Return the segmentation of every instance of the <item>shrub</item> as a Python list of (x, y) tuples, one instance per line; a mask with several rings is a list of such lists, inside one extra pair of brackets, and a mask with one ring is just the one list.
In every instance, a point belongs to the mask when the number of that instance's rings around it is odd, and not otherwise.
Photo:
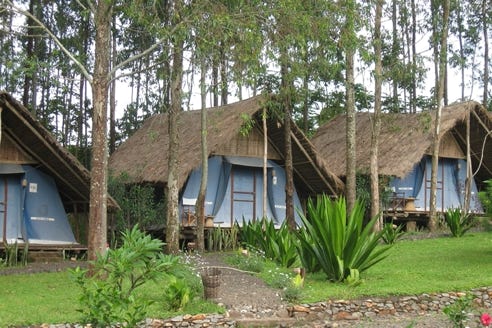
[(290, 230), (285, 220), (277, 230), (273, 221), (265, 218), (261, 220), (251, 221), (247, 223), (243, 221), (243, 226), (241, 232), (241, 241), (250, 248), (255, 248), (264, 253), (265, 257), (274, 261), (280, 265), (287, 268), (292, 266), (298, 262), (297, 241), (294, 234)]
[(189, 302), (191, 298), (192, 293), (190, 288), (187, 283), (184, 279), (179, 279), (175, 277), (172, 277), (169, 282), (164, 291), (164, 299), (166, 300), (166, 304), (169, 310), (176, 311), (184, 308)]
[(445, 221), (451, 232), (454, 237), (462, 237), (468, 230), (474, 226), (475, 222), (474, 218), (472, 216), (458, 208), (454, 209), (448, 209), (445, 215)]
[(489, 217), (492, 217), (492, 179), (490, 180), (486, 180), (485, 182), (486, 186), (483, 191), (481, 191), (478, 193), (480, 201), (484, 207), (485, 212), (487, 213)]
[(106, 327), (116, 323), (123, 324), (127, 327), (132, 327), (145, 318), (150, 301), (135, 296), (135, 290), (150, 280), (155, 280), (161, 275), (177, 264), (178, 258), (161, 254), (163, 243), (146, 235), (135, 226), (132, 230), (128, 230), (122, 233), (122, 246), (117, 249), (110, 249), (104, 254), (100, 254), (95, 261), (91, 263), (92, 271), (89, 277), (88, 271), (78, 268), (72, 271), (73, 276), (76, 282), (82, 290), (80, 301), (82, 308), (78, 310), (83, 314), (83, 321), (97, 327)]
[(238, 232), (239, 228), (236, 224), (229, 229), (224, 229), (219, 226), (211, 230), (207, 240), (207, 249), (210, 251), (214, 251), (235, 250), (238, 246)]
[(401, 225), (396, 226), (392, 223), (386, 223), (383, 228), (382, 239), (386, 244), (393, 244), (401, 237), (406, 233), (403, 230), (402, 232), (403, 226)]
[[(364, 226), (364, 205), (360, 202), (356, 203), (351, 213), (347, 216), (345, 198), (331, 201), (327, 195), (318, 196), (316, 203), (309, 199), (307, 205), (307, 216), (301, 215), (303, 226), (298, 234), (300, 242), (300, 252), (301, 256), (308, 254), (318, 262), (321, 269), (331, 281), (343, 281), (349, 276), (356, 276), (385, 258), (385, 254), (390, 246), (383, 246), (377, 248), (383, 232), (373, 232), (372, 230), (378, 217), (371, 219), (368, 224)], [(303, 265), (312, 263), (313, 259), (302, 259)]]

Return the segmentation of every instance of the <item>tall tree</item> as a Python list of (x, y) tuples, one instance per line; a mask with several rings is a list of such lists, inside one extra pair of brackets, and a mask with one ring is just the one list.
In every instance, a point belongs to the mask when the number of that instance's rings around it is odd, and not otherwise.
[(356, 113), (355, 103), (354, 60), (357, 42), (356, 39), (355, 25), (356, 5), (356, 0), (345, 0), (345, 20), (342, 35), (342, 47), (345, 52), (345, 65), (346, 111), (346, 186), (345, 191), (347, 203), (347, 211), (351, 213), (356, 201)]
[(483, 34), (484, 52), (483, 56), (484, 60), (483, 77), (483, 99), (482, 103), (487, 109), (488, 105), (489, 81), (489, 44), (488, 31), (490, 24), (490, 1), (484, 0), (482, 2), (482, 28)]
[[(371, 217), (375, 217), (380, 215), (380, 211), (379, 206), (380, 202), (379, 191), (379, 165), (378, 156), (381, 119), (382, 78), (382, 49), (381, 26), (382, 12), (384, 0), (376, 0), (376, 9), (374, 35), (373, 40), (375, 67), (374, 71), (375, 85), (375, 94), (374, 109), (372, 127), (370, 159), (371, 201)], [(378, 230), (382, 229), (382, 223), (380, 219), (373, 229)]]
[[(442, 29), (440, 32), (440, 43), (435, 47), (439, 46), (438, 57), (438, 73), (436, 76), (436, 85), (437, 87), (435, 100), (437, 107), (435, 114), (433, 139), (432, 152), (431, 188), (430, 193), (430, 201), (429, 228), (431, 231), (435, 231), (437, 227), (437, 205), (436, 207), (437, 191), (438, 163), (439, 158), (441, 119), (445, 86), (445, 74), (447, 62), (447, 47), (448, 29), (450, 10), (450, 0), (444, 0), (442, 3)], [(437, 8), (434, 8), (436, 16), (437, 14)]]
[(112, 10), (113, 5), (112, 1), (104, 0), (100, 0), (93, 4), (94, 20), (96, 33), (95, 42), (95, 54), (94, 73), (92, 81), (92, 90), (94, 102), (93, 115), (92, 150), (91, 173), (90, 199), (89, 220), (89, 239), (88, 260), (95, 260), (98, 254), (102, 253), (106, 249), (107, 239), (107, 158), (108, 154), (107, 149), (107, 118), (108, 92), (110, 77), (110, 56), (111, 52), (110, 45)]
[(184, 4), (183, 0), (174, 1), (172, 21), (173, 26), (177, 27), (179, 26), (172, 42), (172, 62), (171, 85), (171, 103), (168, 114), (169, 147), (168, 150), (168, 180), (166, 192), (167, 197), (166, 234), (166, 245), (168, 253), (179, 253), (179, 231), (178, 200), (179, 196), (178, 181), (178, 162), (179, 140), (179, 131), (178, 126), (180, 113), (182, 109), (182, 91), (183, 69), (183, 58), (184, 36), (181, 18), (183, 14)]

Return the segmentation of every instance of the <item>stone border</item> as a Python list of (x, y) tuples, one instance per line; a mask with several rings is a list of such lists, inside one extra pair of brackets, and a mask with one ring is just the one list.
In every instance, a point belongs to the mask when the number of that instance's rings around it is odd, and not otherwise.
[[(340, 300), (297, 305), (286, 308), (288, 312), (282, 311), (266, 318), (231, 318), (228, 314), (222, 315), (185, 315), (163, 320), (155, 319), (146, 321), (144, 327), (161, 328), (188, 327), (192, 328), (213, 327), (222, 327), (227, 328), (241, 326), (248, 323), (254, 325), (253, 321), (270, 325), (276, 322), (288, 325), (287, 321), (293, 324), (321, 320), (337, 321), (342, 320), (355, 320), (387, 316), (411, 314), (416, 315), (422, 315), (430, 313), (442, 313), (443, 309), (453, 303), (459, 298), (465, 296), (467, 292), (450, 292), (446, 293), (435, 293), (412, 296), (377, 298), (371, 298), (356, 300)], [(492, 287), (483, 287), (470, 290), (474, 297), (474, 303), (479, 308), (492, 309)]]

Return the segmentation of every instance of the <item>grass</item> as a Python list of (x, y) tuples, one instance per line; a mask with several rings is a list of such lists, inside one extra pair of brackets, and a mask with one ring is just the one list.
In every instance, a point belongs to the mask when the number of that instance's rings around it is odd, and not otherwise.
[[(389, 252), (388, 257), (378, 264), (362, 274), (363, 283), (356, 287), (328, 282), (323, 274), (308, 274), (305, 281), (305, 288), (301, 302), (310, 302), (341, 299), (350, 299), (368, 296), (407, 295), (458, 290), (463, 291), (482, 286), (492, 286), (492, 232), (469, 233), (460, 238), (445, 237), (412, 241), (404, 240), (398, 241)], [(0, 327), (49, 323), (69, 323), (80, 322), (80, 316), (77, 311), (79, 290), (66, 271), (56, 273), (43, 273), (32, 275), (16, 275), (0, 276)], [(221, 312), (220, 308), (211, 303), (196, 300), (179, 313), (166, 311), (162, 301), (162, 290), (165, 283), (164, 279), (145, 285), (140, 294), (156, 301), (150, 310), (149, 317), (164, 318), (186, 313), (208, 313)], [(259, 276), (279, 288), (292, 277), (292, 270), (277, 268), (272, 262), (267, 262)]]
[(437, 292), (469, 290), (473, 288), (485, 286), (492, 286), (492, 233), (487, 231), (482, 233), (470, 233), (460, 238), (446, 237), (413, 241), (409, 240), (398, 241), (389, 252), (388, 257), (362, 275), (363, 283), (356, 287), (349, 287), (343, 284), (328, 283), (322, 274), (311, 274), (306, 277), (307, 282), (304, 302), (310, 302), (331, 299), (350, 299), (368, 296), (408, 295)]
[[(0, 327), (23, 326), (45, 323), (75, 323), (81, 321), (81, 316), (77, 310), (79, 306), (78, 299), (80, 291), (77, 285), (72, 281), (69, 272), (59, 272), (55, 273), (43, 273), (28, 275), (10, 275), (0, 276)], [(161, 279), (143, 286), (138, 295), (154, 300), (156, 302), (149, 308), (149, 317), (164, 318), (186, 313), (194, 314), (199, 313), (222, 313), (223, 309), (210, 302), (197, 299), (191, 302), (182, 312), (169, 312), (163, 304), (163, 290), (166, 279)]]

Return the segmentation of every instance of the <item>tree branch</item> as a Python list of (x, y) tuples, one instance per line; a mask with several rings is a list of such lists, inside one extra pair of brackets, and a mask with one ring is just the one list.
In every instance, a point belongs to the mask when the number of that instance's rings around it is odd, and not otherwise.
[(14, 5), (12, 1), (8, 0), (4, 1), (15, 11), (31, 19), (50, 36), (53, 40), (60, 48), (69, 58), (81, 71), (84, 76), (88, 81), (88, 82), (92, 84), (92, 77), (81, 62), (75, 58), (75, 56), (67, 49), (65, 47), (57, 37), (37, 18), (28, 11), (25, 10)]

